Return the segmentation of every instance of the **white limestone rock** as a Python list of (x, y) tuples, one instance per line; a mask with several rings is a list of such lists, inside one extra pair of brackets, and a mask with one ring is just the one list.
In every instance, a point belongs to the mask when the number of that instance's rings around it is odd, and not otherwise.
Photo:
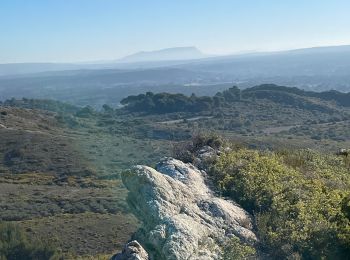
[(187, 164), (172, 158), (165, 158), (157, 165), (156, 170), (146, 166), (137, 166), (122, 174), (122, 180), (129, 191), (128, 201), (136, 216), (143, 221), (145, 237), (143, 242), (149, 244), (161, 258), (178, 260), (189, 259), (220, 259), (221, 253), (221, 247), (226, 239), (235, 236), (249, 243), (253, 244), (258, 240), (252, 230), (252, 221), (250, 215), (243, 209), (231, 201), (216, 197), (205, 184), (204, 174), (191, 164)]

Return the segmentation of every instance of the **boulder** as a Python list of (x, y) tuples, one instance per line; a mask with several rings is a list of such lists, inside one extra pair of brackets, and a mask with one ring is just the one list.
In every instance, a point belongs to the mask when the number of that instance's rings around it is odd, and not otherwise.
[(335, 154), (341, 156), (347, 156), (345, 157), (349, 156), (350, 152), (350, 150), (349, 149), (345, 149), (341, 148), (343, 149), (339, 149), (337, 153)]
[(200, 168), (201, 169), (205, 169), (206, 164), (211, 161), (216, 160), (220, 152), (209, 146), (205, 146), (203, 147), (195, 153), (195, 158), (193, 162), (193, 164)]
[(115, 255), (110, 259), (112, 260), (148, 260), (149, 258), (147, 253), (141, 245), (135, 240), (133, 240), (125, 245), (121, 253), (119, 253)]
[(191, 164), (187, 164), (172, 158), (165, 158), (157, 164), (156, 169), (146, 166), (135, 166), (129, 171), (122, 173), (123, 182), (129, 191), (128, 196), (128, 202), (135, 214), (143, 223), (143, 243), (154, 251), (155, 259), (221, 259), (221, 249), (226, 240), (234, 236), (248, 243), (253, 244), (258, 240), (252, 230), (252, 220), (250, 215), (238, 205), (229, 200), (215, 196), (205, 183), (205, 173), (199, 170)]

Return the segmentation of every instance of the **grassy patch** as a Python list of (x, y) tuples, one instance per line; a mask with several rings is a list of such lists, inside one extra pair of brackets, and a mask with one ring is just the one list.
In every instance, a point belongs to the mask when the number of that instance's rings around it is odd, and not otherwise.
[(135, 217), (129, 214), (110, 214), (88, 213), (80, 214), (61, 214), (50, 217), (40, 218), (36, 218), (29, 220), (17, 222), (26, 232), (29, 237), (43, 239), (51, 238), (53, 243), (61, 250), (62, 254), (69, 256), (70, 255), (78, 256), (79, 255), (87, 257), (89, 255), (94, 256), (108, 253), (110, 256), (122, 248), (136, 230), (139, 224)]

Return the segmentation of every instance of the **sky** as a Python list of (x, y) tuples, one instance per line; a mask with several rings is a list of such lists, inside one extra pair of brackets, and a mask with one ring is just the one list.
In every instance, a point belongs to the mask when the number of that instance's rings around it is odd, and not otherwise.
[(29, 62), (70, 62), (112, 60), (140, 51), (148, 51), (171, 47), (194, 46), (208, 54), (230, 54), (242, 52), (286, 50), (306, 47), (350, 44), (350, 0), (345, 0), (0, 0), (0, 63)]

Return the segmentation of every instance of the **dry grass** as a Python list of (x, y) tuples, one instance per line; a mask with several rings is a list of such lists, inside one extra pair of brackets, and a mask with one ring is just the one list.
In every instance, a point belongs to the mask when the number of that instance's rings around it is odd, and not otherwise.
[[(50, 217), (42, 218), (38, 218), (30, 220), (17, 222), (27, 233), (30, 237), (42, 239), (51, 239), (54, 244), (66, 255), (82, 256), (82, 259), (96, 259), (95, 257), (102, 254), (111, 256), (122, 248), (136, 230), (139, 224), (134, 216), (127, 214), (101, 214), (88, 212), (80, 214), (61, 214)], [(93, 258), (86, 258), (90, 255)]]

